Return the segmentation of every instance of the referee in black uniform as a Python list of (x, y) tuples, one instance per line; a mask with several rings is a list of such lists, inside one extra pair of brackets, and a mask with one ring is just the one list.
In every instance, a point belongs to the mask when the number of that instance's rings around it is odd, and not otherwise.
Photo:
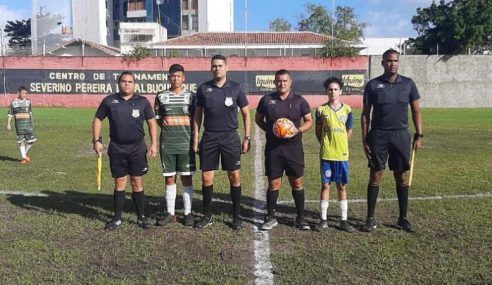
[(132, 195), (137, 215), (137, 224), (144, 229), (148, 228), (149, 224), (144, 214), (145, 199), (143, 185), (143, 176), (148, 171), (147, 154), (147, 148), (144, 138), (144, 120), (147, 123), (151, 140), (151, 145), (148, 154), (152, 157), (156, 157), (158, 151), (157, 128), (153, 110), (149, 102), (146, 98), (135, 93), (135, 76), (130, 72), (122, 72), (118, 79), (119, 93), (105, 97), (96, 112), (92, 127), (93, 139), (93, 148), (98, 155), (104, 150), (101, 138), (102, 121), (108, 116), (110, 128), (110, 142), (108, 150), (111, 172), (115, 182), (114, 195), (114, 217), (106, 225), (105, 229), (112, 230), (116, 229), (121, 223), (125, 200), (125, 190), (127, 182), (127, 177), (129, 174), (133, 192)]
[[(193, 149), (200, 154), (200, 165), (202, 172), (203, 212), (204, 216), (202, 220), (196, 223), (195, 227), (199, 229), (212, 225), (211, 205), (213, 192), (214, 174), (218, 168), (219, 158), (223, 169), (227, 171), (230, 184), (230, 191), (233, 207), (233, 215), (232, 228), (238, 230), (242, 228), (242, 222), (240, 216), (241, 186), (240, 175), (240, 167), (241, 153), (247, 153), (250, 148), (250, 117), (247, 97), (239, 84), (227, 78), (228, 67), (226, 58), (222, 55), (214, 55), (211, 60), (211, 70), (213, 74), (213, 79), (200, 85), (197, 91), (197, 105), (195, 110), (193, 126), (194, 130)], [(242, 115), (244, 128), (244, 137), (242, 142), (237, 132), (238, 126), (237, 112), (239, 107)], [(203, 116), (204, 131), (200, 144), (198, 138)]]
[(370, 177), (367, 189), (367, 199), (368, 206), (366, 223), (362, 229), (363, 231), (370, 232), (376, 228), (376, 223), (374, 218), (376, 203), (386, 163), (388, 162), (389, 169), (393, 171), (398, 199), (400, 214), (397, 224), (399, 228), (408, 232), (416, 231), (408, 220), (407, 214), (409, 185), (406, 173), (409, 168), (410, 152), (411, 148), (410, 143), (411, 139), (408, 129), (408, 105), (410, 105), (413, 123), (416, 131), (413, 138), (413, 147), (417, 149), (423, 146), (423, 125), (419, 102), (420, 95), (413, 80), (398, 74), (399, 62), (399, 53), (392, 49), (384, 52), (381, 63), (384, 69), (384, 74), (369, 81), (365, 88), (361, 118), (362, 140), (364, 151), (369, 161)]
[[(268, 178), (267, 201), (267, 205), (268, 213), (262, 226), (261, 230), (270, 230), (278, 224), (275, 215), (276, 206), (279, 195), (279, 190), (282, 185), (282, 178), (285, 171), (292, 189), (292, 195), (294, 199), (297, 211), (297, 216), (295, 222), (296, 227), (302, 230), (309, 230), (310, 228), (306, 222), (304, 216), (305, 193), (304, 192), (304, 154), (302, 142), (302, 133), (310, 129), (313, 123), (311, 112), (308, 102), (300, 95), (295, 93), (291, 90), (292, 81), (289, 71), (282, 69), (275, 72), (275, 80), (276, 92), (268, 94), (262, 97), (258, 105), (255, 117), (255, 122), (266, 133), (265, 158), (265, 174)], [(281, 139), (276, 137), (273, 132), (273, 125), (279, 118), (286, 118), (293, 122), (295, 126), (295, 134), (292, 138), (286, 139)]]

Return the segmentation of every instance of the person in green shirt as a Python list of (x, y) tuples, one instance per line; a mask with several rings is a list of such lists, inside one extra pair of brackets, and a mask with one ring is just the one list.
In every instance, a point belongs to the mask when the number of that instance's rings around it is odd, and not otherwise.
[(10, 131), (12, 130), (11, 123), (13, 118), (15, 121), (15, 125), (17, 137), (17, 141), (19, 145), (21, 156), (22, 158), (20, 162), (22, 164), (27, 164), (31, 162), (31, 158), (28, 154), (37, 139), (34, 133), (34, 126), (32, 112), (32, 104), (30, 100), (26, 98), (27, 93), (27, 89), (22, 86), (18, 88), (18, 97), (11, 102), (8, 113), (7, 130)]

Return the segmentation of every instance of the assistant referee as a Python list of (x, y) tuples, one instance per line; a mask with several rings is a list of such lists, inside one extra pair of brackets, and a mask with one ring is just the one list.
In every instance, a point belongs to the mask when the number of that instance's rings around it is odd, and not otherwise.
[(408, 105), (411, 109), (412, 119), (416, 133), (413, 139), (413, 147), (417, 149), (423, 147), (423, 124), (419, 101), (420, 95), (413, 80), (398, 73), (399, 63), (399, 54), (396, 50), (390, 49), (383, 53), (381, 64), (384, 69), (384, 74), (369, 81), (365, 88), (361, 118), (362, 140), (364, 151), (369, 161), (370, 175), (367, 191), (367, 200), (368, 206), (366, 223), (361, 230), (371, 232), (376, 229), (375, 210), (379, 189), (386, 163), (393, 172), (395, 181), (400, 213), (396, 226), (404, 231), (411, 232), (415, 231), (407, 216), (409, 188), (407, 173), (409, 166), (411, 144), (411, 139), (408, 129)]
[(133, 192), (132, 196), (136, 209), (138, 226), (146, 229), (150, 227), (144, 212), (145, 200), (143, 184), (143, 176), (148, 171), (147, 154), (147, 148), (144, 138), (145, 134), (143, 126), (145, 120), (147, 124), (151, 140), (151, 145), (148, 154), (152, 157), (156, 157), (158, 151), (157, 126), (153, 110), (150, 103), (146, 98), (135, 93), (135, 76), (130, 72), (122, 72), (118, 79), (119, 93), (113, 94), (104, 98), (96, 112), (92, 127), (93, 139), (93, 149), (98, 154), (102, 153), (103, 147), (101, 137), (102, 121), (108, 116), (110, 128), (110, 142), (108, 150), (111, 172), (115, 182), (114, 195), (114, 216), (106, 225), (105, 229), (113, 230), (122, 224), (122, 217), (125, 201), (125, 190), (127, 182), (127, 177), (129, 174)]

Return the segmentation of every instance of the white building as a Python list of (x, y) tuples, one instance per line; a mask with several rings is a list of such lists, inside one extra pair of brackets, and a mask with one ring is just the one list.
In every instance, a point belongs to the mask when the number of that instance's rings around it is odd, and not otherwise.
[(73, 31), (73, 35), (75, 38), (79, 38), (104, 45), (108, 45), (112, 46), (114, 41), (112, 33), (113, 29), (112, 10), (107, 8), (113, 6), (113, 0), (72, 0), (72, 11)]
[(157, 43), (163, 40), (167, 39), (167, 30), (162, 26), (157, 23), (145, 22), (121, 22), (119, 31), (120, 37), (120, 48), (122, 54), (126, 54), (130, 52), (136, 46), (149, 46), (153, 44)]
[(234, 32), (234, 0), (210, 0), (206, 1), (200, 0), (202, 1), (198, 1), (198, 32)]

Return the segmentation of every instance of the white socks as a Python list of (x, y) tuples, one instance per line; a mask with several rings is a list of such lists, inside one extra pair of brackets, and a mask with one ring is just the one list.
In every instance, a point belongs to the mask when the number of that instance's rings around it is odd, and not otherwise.
[(327, 200), (320, 200), (320, 212), (321, 210), (320, 218), (323, 220), (327, 220), (327, 213), (329, 205), (329, 201)]
[(24, 159), (25, 159), (27, 154), (26, 147), (24, 144), (20, 144), (19, 148), (20, 147), (21, 158), (22, 157)]
[(166, 199), (167, 211), (169, 214), (174, 216), (175, 215), (175, 211), (176, 191), (176, 184), (172, 184), (174, 185), (166, 185), (165, 188), (165, 195)]
[(26, 155), (28, 154), (30, 150), (33, 145), (32, 143), (27, 143), (25, 147)]
[[(320, 200), (320, 218), (323, 220), (327, 220), (327, 213), (329, 205), (329, 201), (327, 200)], [(348, 214), (348, 201), (346, 200), (341, 200), (343, 201), (339, 201), (341, 214), (341, 220), (343, 221), (347, 220)]]
[(339, 201), (340, 205), (341, 215), (341, 219), (342, 221), (346, 221), (347, 220), (348, 210), (348, 201), (346, 200), (341, 200), (343, 201)]
[(192, 209), (193, 193), (193, 186), (183, 186), (183, 198), (184, 210), (184, 214), (186, 215), (190, 214)]
[[(166, 185), (165, 188), (165, 195), (167, 208), (167, 212), (171, 215), (175, 216), (175, 205), (177, 193), (177, 188), (176, 184), (172, 184), (174, 185)], [(186, 215), (190, 214), (192, 210), (193, 192), (193, 186), (183, 186), (183, 194), (184, 214)]]

